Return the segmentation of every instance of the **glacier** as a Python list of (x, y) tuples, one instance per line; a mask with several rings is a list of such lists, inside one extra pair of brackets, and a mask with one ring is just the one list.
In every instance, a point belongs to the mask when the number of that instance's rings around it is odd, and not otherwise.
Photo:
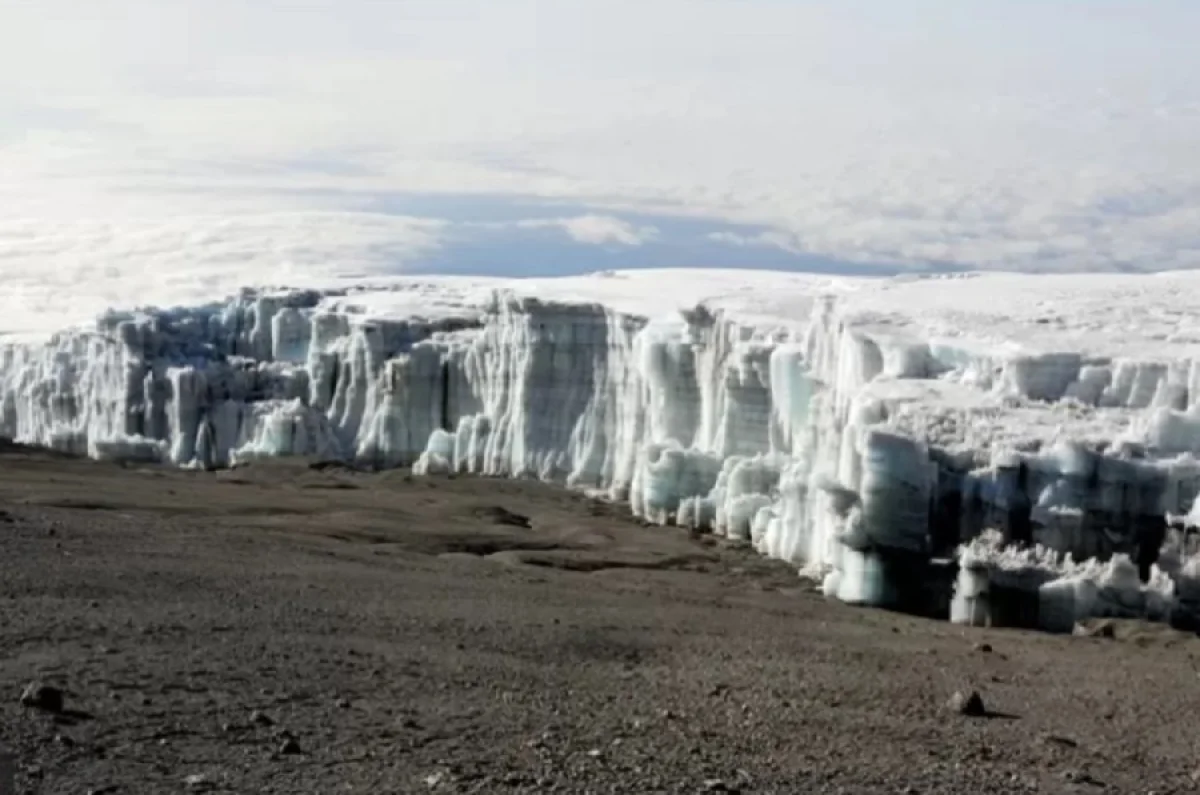
[(1090, 616), (1138, 617), (1195, 629), (1200, 609), (1200, 375), (1199, 276), (1183, 272), (1150, 276), (977, 274), (869, 279), (742, 271), (648, 270), (556, 279), (400, 278), (325, 289), (253, 289), (203, 306), (113, 309), (86, 326), (0, 337), (0, 436), (102, 459), (168, 462), (182, 467), (221, 468), (268, 456), (310, 455), (381, 468), (411, 466), (417, 474), (458, 473), (544, 479), (620, 501), (653, 524), (674, 524), (743, 541), (817, 579), (826, 595), (849, 603), (912, 610), (971, 625), (1024, 626), (1065, 633)]

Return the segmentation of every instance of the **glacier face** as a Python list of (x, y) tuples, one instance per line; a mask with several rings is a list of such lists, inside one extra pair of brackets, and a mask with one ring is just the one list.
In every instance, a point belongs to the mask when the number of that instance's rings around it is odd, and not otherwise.
[[(223, 467), (260, 456), (300, 454), (351, 459), (370, 466), (543, 478), (625, 500), (639, 516), (740, 538), (821, 578), (826, 593), (848, 602), (931, 610), (964, 623), (1025, 624), (1060, 631), (1091, 615), (1126, 615), (1185, 622), (1194, 612), (1200, 569), (1187, 530), (1200, 516), (1200, 355), (1181, 315), (1169, 330), (1158, 316), (1106, 340), (1094, 324), (1114, 311), (1104, 298), (1127, 289), (1118, 281), (1085, 284), (1079, 277), (1033, 277), (1031, 287), (1011, 279), (835, 280), (795, 277), (755, 287), (756, 274), (643, 272), (525, 283), (411, 282), (354, 291), (251, 292), (198, 308), (109, 312), (90, 328), (64, 331), (48, 339), (0, 342), (0, 435), (95, 457), (168, 461), (184, 467)], [(954, 596), (944, 605), (929, 590), (942, 580)], [(1166, 292), (1171, 283), (1138, 277)]]

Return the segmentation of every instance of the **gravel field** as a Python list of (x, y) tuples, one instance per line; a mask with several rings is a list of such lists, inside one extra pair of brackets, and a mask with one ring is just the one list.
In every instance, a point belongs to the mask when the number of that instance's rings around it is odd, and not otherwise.
[[(277, 462), (214, 474), (78, 460), (8, 445), (0, 453), (0, 738), (15, 757), (17, 792), (26, 793), (775, 793), (1170, 793), (1195, 791), (1200, 775), (1200, 643), (1192, 636), (1140, 624), (1111, 624), (1090, 638), (979, 630), (827, 602), (789, 568), (713, 539), (640, 524), (619, 508), (539, 483), (357, 472), (307, 461)], [(949, 705), (954, 693), (980, 693), (987, 715), (970, 715)]]

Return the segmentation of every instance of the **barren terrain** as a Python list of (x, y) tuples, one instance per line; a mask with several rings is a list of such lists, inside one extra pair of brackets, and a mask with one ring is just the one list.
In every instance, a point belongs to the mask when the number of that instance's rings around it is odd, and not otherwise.
[[(618, 508), (533, 482), (411, 477), (401, 472), (367, 474), (298, 460), (204, 474), (88, 462), (8, 446), (0, 457), (0, 739), (16, 758), (18, 793), (696, 793), (811, 793), (1192, 792), (1200, 762), (1200, 641), (1166, 629), (1119, 625), (1111, 637), (1054, 637), (1025, 632), (976, 630), (826, 602), (788, 568), (736, 548), (672, 529), (644, 527)], [(32, 681), (65, 691), (61, 710), (22, 705), (21, 694)], [(953, 692), (978, 689), (990, 714), (971, 718), (946, 708)]]

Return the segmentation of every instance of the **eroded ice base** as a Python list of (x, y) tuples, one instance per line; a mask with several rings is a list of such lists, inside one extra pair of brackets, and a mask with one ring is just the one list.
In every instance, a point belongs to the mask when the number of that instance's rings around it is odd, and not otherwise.
[[(170, 461), (180, 466), (221, 467), (261, 456), (301, 454), (351, 459), (367, 465), (544, 478), (624, 499), (641, 517), (731, 536), (822, 579), (825, 592), (847, 602), (931, 610), (965, 623), (1026, 624), (1061, 631), (1092, 615), (1134, 615), (1181, 622), (1193, 613), (1198, 565), (1185, 530), (1200, 518), (1200, 341), (1189, 331), (1198, 277), (1009, 277), (873, 281), (711, 271), (615, 273), (572, 279), (513, 282), (423, 279), (356, 291), (252, 293), (201, 307), (109, 313), (90, 328), (0, 345), (0, 435), (98, 457)], [(955, 582), (952, 602), (939, 606), (928, 585), (947, 571)], [(957, 558), (957, 575), (937, 562)]]

